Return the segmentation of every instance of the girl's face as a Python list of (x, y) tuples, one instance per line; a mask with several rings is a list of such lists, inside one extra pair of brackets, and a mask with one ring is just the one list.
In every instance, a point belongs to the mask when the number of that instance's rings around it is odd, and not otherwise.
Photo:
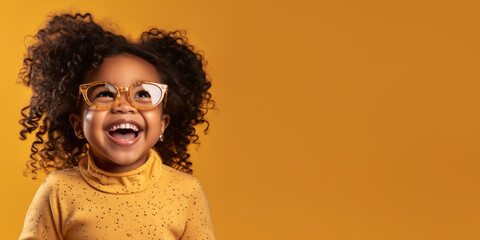
[[(169, 115), (163, 114), (162, 103), (152, 110), (140, 110), (132, 106), (128, 101), (126, 92), (122, 92), (118, 103), (111, 108), (106, 110), (99, 110), (91, 107), (82, 100), (82, 106), (80, 115), (74, 114), (70, 115), (70, 121), (76, 132), (83, 130), (85, 136), (91, 147), (95, 162), (97, 166), (106, 171), (113, 172), (124, 172), (136, 169), (144, 163), (148, 156), (149, 149), (153, 147), (157, 142), (167, 126), (169, 121)], [(155, 67), (148, 62), (138, 57), (126, 53), (106, 58), (105, 58), (101, 66), (93, 74), (87, 75), (86, 82), (108, 82), (120, 87), (128, 87), (137, 82), (144, 81), (161, 83), (161, 79)], [(134, 134), (124, 135), (112, 132), (113, 126), (119, 126), (122, 124), (132, 124), (139, 129), (138, 134)]]

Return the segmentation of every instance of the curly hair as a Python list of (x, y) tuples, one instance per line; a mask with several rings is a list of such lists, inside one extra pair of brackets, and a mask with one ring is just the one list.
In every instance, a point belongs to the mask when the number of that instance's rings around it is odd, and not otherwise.
[(43, 169), (47, 174), (54, 169), (63, 169), (78, 166), (79, 160), (88, 150), (88, 141), (77, 138), (69, 121), (69, 115), (78, 111), (77, 106), (78, 89), (86, 74), (97, 69), (107, 57), (124, 53), (128, 53), (144, 59), (153, 65), (169, 87), (168, 99), (164, 112), (170, 115), (171, 121), (164, 134), (165, 138), (162, 143), (158, 143), (153, 147), (161, 156), (164, 164), (191, 174), (192, 170), (187, 148), (190, 143), (198, 143), (199, 137), (194, 126), (206, 123), (205, 134), (209, 127), (209, 122), (204, 118), (208, 111), (216, 107), (210, 92), (211, 82), (205, 71), (206, 61), (202, 53), (189, 44), (184, 31), (168, 32), (154, 28), (142, 33), (139, 42), (128, 41), (125, 37), (105, 30), (94, 21), (90, 13), (73, 15), (65, 14), (52, 17), (45, 27), (35, 35), (36, 42), (28, 47), (19, 76), (24, 85), (32, 88), (32, 96), (29, 104), (21, 110), (20, 124), (23, 128), (20, 132), (20, 140), (26, 140), (28, 134), (35, 134), (35, 139), (31, 146), (30, 158), (27, 162), (26, 174), (31, 172), (35, 180), (39, 169)]

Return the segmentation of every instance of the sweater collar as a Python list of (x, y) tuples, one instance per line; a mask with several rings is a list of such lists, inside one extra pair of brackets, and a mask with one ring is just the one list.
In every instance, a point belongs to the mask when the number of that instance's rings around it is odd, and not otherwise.
[(121, 173), (115, 173), (104, 171), (96, 166), (91, 155), (91, 151), (90, 150), (86, 156), (79, 161), (79, 168), (82, 176), (89, 185), (98, 190), (109, 193), (124, 194), (141, 192), (153, 186), (160, 178), (162, 171), (162, 162), (160, 157), (156, 151), (150, 148), (148, 157), (145, 163), (135, 170)]

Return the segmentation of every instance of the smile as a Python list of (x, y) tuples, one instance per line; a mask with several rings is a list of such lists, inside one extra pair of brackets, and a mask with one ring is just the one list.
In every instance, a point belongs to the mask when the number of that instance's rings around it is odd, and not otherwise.
[(111, 140), (115, 143), (122, 146), (129, 146), (134, 144), (139, 140), (138, 136), (143, 132), (141, 126), (134, 122), (121, 120), (114, 123), (108, 127), (106, 131), (109, 138)]

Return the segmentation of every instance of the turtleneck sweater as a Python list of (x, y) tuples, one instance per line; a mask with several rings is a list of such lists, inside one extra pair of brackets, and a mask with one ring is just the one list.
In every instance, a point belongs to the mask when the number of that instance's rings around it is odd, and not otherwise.
[(97, 167), (89, 154), (80, 160), (78, 167), (55, 171), (49, 174), (38, 190), (28, 210), (20, 239), (172, 239), (215, 239), (213, 225), (210, 214), (208, 202), (199, 181), (192, 176), (162, 164), (160, 156), (152, 148), (145, 163), (137, 169), (122, 173), (115, 173), (107, 172)]

